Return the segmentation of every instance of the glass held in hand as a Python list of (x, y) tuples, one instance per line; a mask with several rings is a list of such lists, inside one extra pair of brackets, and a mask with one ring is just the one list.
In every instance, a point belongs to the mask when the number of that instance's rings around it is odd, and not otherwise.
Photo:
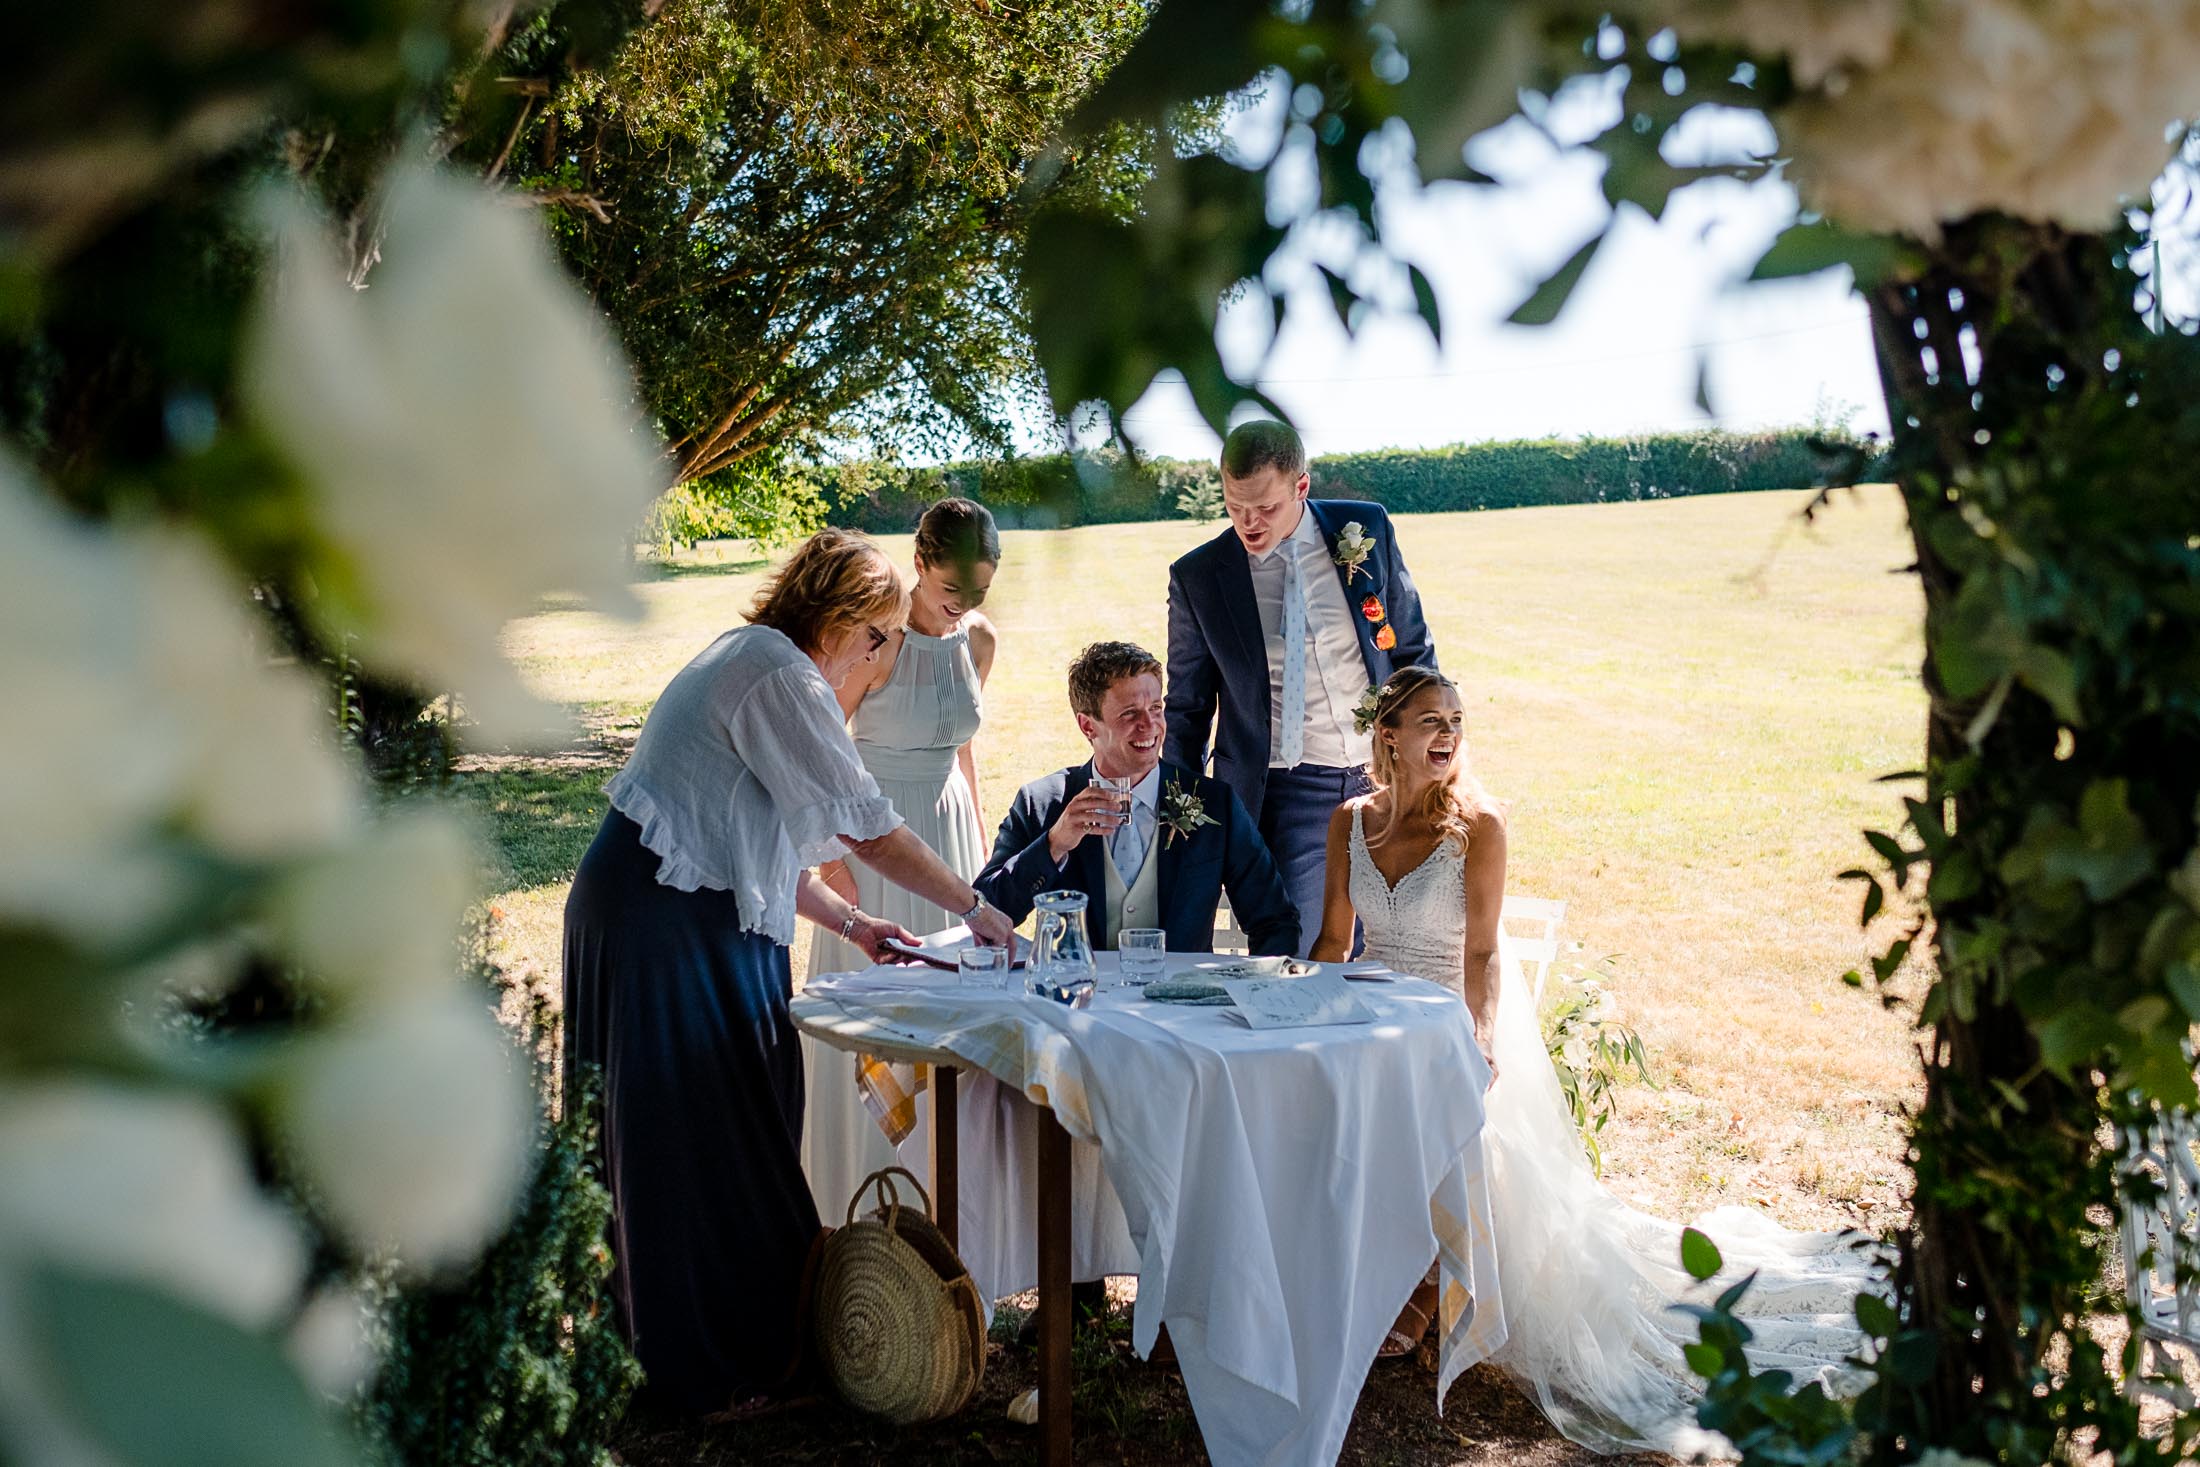
[(1117, 947), (1123, 980), (1132, 986), (1142, 987), (1162, 976), (1166, 966), (1166, 934), (1162, 929), (1134, 928), (1123, 931)]
[(1112, 798), (1112, 810), (1118, 821), (1127, 822), (1131, 816), (1134, 782), (1126, 779), (1121, 780), (1108, 776), (1096, 775), (1093, 782), (1096, 787), (1108, 793)]
[(1009, 954), (1006, 948), (973, 944), (958, 949), (956, 958), (959, 981), (962, 986), (997, 989), (1004, 985), (1009, 971)]

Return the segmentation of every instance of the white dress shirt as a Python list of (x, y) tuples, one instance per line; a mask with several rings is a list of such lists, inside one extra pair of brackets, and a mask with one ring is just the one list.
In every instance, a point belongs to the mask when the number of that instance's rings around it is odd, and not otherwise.
[(1294, 556), (1305, 607), (1305, 682), (1302, 763), (1335, 767), (1365, 766), (1371, 755), (1371, 738), (1355, 730), (1352, 713), (1368, 687), (1366, 664), (1359, 646), (1354, 610), (1347, 600), (1325, 539), (1312, 514), (1302, 509), (1298, 525), (1275, 548), (1249, 561), (1266, 646), (1270, 677), (1271, 717), (1270, 767), (1283, 767), (1285, 555)]

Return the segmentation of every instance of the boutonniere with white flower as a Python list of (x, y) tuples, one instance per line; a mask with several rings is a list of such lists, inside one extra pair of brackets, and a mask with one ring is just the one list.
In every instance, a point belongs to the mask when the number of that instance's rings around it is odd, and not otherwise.
[(1346, 522), (1337, 537), (1332, 559), (1347, 572), (1347, 585), (1358, 575), (1367, 573), (1372, 581), (1372, 573), (1365, 570), (1364, 564), (1375, 548), (1375, 542), (1366, 535), (1364, 528), (1359, 522)]
[(1173, 780), (1164, 789), (1160, 803), (1160, 823), (1165, 830), (1164, 843), (1168, 844), (1178, 837), (1188, 838), (1201, 827), (1219, 823), (1206, 810), (1204, 802), (1194, 790)]

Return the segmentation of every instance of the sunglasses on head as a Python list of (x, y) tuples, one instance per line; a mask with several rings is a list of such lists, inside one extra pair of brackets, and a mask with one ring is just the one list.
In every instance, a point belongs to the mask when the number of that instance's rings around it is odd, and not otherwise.
[(873, 625), (866, 624), (865, 630), (869, 638), (869, 651), (876, 652), (885, 646), (889, 639), (887, 634)]

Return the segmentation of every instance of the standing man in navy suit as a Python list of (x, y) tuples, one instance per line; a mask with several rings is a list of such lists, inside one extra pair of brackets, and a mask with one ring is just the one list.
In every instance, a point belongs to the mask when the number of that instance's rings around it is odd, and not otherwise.
[(1213, 736), (1213, 774), (1235, 790), (1271, 849), (1299, 918), (1303, 952), (1320, 930), (1329, 816), (1341, 802), (1368, 792), (1369, 736), (1357, 729), (1353, 712), (1369, 687), (1381, 685), (1398, 665), (1436, 665), (1432, 641), (1387, 513), (1373, 502), (1309, 499), (1308, 460), (1297, 432), (1275, 419), (1240, 423), (1223, 444), (1221, 476), (1230, 529), (1177, 560), (1169, 571), (1166, 758), (1189, 769), (1204, 768)]
[[(1296, 910), (1251, 819), (1227, 784), (1162, 760), (1165, 724), (1161, 662), (1143, 649), (1122, 641), (1086, 646), (1068, 670), (1069, 699), (1080, 730), (1093, 748), (1092, 760), (1033, 781), (1020, 790), (1001, 825), (990, 861), (973, 883), (992, 905), (1020, 922), (1041, 892), (1066, 888), (1086, 893), (1088, 931), (1096, 948), (1114, 949), (1122, 929), (1162, 928), (1171, 952), (1211, 952), (1218, 904), (1225, 889), (1254, 955), (1289, 955), (1303, 946)], [(1122, 818), (1117, 798), (1094, 782), (1097, 775), (1129, 791), (1129, 820)]]

